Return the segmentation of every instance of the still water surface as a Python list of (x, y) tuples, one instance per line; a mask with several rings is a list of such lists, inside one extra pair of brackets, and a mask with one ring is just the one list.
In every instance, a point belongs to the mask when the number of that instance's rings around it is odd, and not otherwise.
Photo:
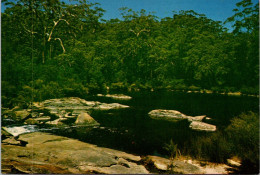
[(155, 109), (167, 109), (176, 110), (191, 116), (202, 115), (206, 115), (212, 119), (206, 123), (217, 125), (217, 130), (222, 130), (229, 124), (231, 119), (237, 116), (243, 112), (251, 111), (258, 112), (258, 98), (254, 97), (220, 95), (214, 94), (203, 94), (172, 92), (139, 92), (126, 94), (134, 98), (130, 100), (116, 100), (104, 97), (90, 96), (85, 99), (89, 101), (93, 100), (108, 103), (115, 103), (115, 102), (131, 106), (130, 108), (117, 110), (103, 111), (92, 111), (91, 116), (101, 124), (100, 127), (93, 128), (79, 127), (74, 127), (62, 129), (55, 129), (48, 131), (56, 134), (74, 138), (100, 146), (107, 147), (141, 155), (150, 154), (160, 154), (165, 155), (166, 153), (164, 149), (165, 143), (169, 143), (171, 138), (180, 147), (188, 147), (190, 139), (195, 139), (203, 135), (209, 135), (212, 133), (193, 131), (188, 128), (188, 123), (184, 121), (178, 122), (169, 122), (161, 120), (155, 120), (148, 117), (148, 112)]

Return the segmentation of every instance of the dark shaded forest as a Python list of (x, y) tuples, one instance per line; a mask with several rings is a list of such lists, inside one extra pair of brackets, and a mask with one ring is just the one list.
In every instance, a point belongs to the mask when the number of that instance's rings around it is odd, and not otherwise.
[(45, 1), (35, 0), (3, 0), (2, 3), (8, 7), (1, 14), (2, 26), (2, 66), (1, 70), (2, 78), (2, 106), (9, 107), (19, 104), (28, 105), (30, 101), (36, 101), (67, 96), (75, 96), (82, 97), (89, 93), (106, 92), (107, 89), (120, 91), (135, 90), (155, 90), (159, 89), (182, 90), (186, 91), (207, 89), (216, 92), (241, 92), (245, 94), (258, 94), (259, 84), (259, 4), (254, 4), (249, 0), (244, 0), (234, 5), (234, 15), (227, 19), (224, 23), (233, 23), (233, 28), (230, 32), (222, 22), (209, 19), (204, 15), (191, 11), (180, 11), (171, 17), (160, 19), (153, 14), (142, 10), (137, 12), (125, 7), (121, 8), (122, 20), (117, 19), (105, 20), (101, 18), (105, 12), (99, 4), (92, 4), (83, 0), (73, 1), (77, 4), (66, 4), (58, 0), (49, 0)]

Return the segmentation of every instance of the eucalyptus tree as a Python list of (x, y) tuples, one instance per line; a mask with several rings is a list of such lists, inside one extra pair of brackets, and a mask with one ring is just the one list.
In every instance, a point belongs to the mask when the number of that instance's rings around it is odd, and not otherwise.
[[(65, 53), (66, 51), (64, 44), (65, 41), (73, 38), (77, 38), (79, 34), (86, 30), (91, 30), (94, 32), (99, 19), (102, 15), (103, 9), (97, 7), (93, 8), (92, 7), (97, 4), (87, 4), (86, 0), (81, 0), (79, 1), (75, 0), (73, 4), (66, 4), (62, 1), (58, 0), (17, 0), (13, 1), (5, 0), (2, 2), (8, 7), (4, 13), (4, 21), (6, 16), (9, 17), (7, 22), (10, 25), (14, 25), (17, 27), (11, 32), (14, 34), (19, 34), (23, 36), (25, 41), (33, 45), (37, 52), (38, 56), (41, 55), (42, 63), (44, 63), (47, 56), (51, 58), (61, 53)], [(88, 27), (93, 26), (90, 28)]]
[(131, 9), (125, 8), (121, 9), (124, 20), (121, 25), (120, 33), (122, 37), (118, 39), (122, 41), (120, 45), (120, 51), (122, 54), (122, 65), (123, 69), (127, 71), (127, 79), (130, 83), (134, 83), (136, 80), (140, 82), (141, 81), (145, 82), (147, 80), (151, 78), (151, 72), (153, 61), (151, 57), (149, 59), (149, 52), (152, 48), (154, 44), (154, 36), (155, 36), (158, 24), (157, 17), (151, 13), (147, 14), (145, 10), (143, 10), (136, 12)]
[(222, 26), (220, 22), (209, 19), (203, 14), (199, 14), (191, 10), (189, 11), (182, 11), (174, 14), (173, 18), (166, 18), (161, 21), (162, 28), (164, 32), (165, 40), (168, 42), (167, 47), (170, 52), (168, 58), (166, 62), (166, 79), (169, 79), (169, 81), (176, 82), (184, 80), (186, 85), (194, 85), (203, 86), (208, 88), (216, 84), (216, 80), (218, 76), (224, 72), (220, 70), (223, 68), (222, 61), (224, 58), (221, 48), (222, 48), (222, 37), (226, 31)]
[(2, 13), (2, 69), (2, 79), (7, 86), (4, 87), (2, 91), (2, 95), (11, 96), (7, 94), (8, 88), (13, 86), (17, 87), (13, 94), (17, 95), (19, 91), (23, 91), (23, 87), (28, 86), (28, 85), (33, 89), (32, 81), (39, 79), (44, 80), (45, 84), (51, 81), (57, 81), (60, 77), (73, 78), (77, 77), (75, 70), (75, 63), (82, 63), (74, 61), (77, 59), (77, 52), (70, 53), (79, 39), (88, 32), (94, 35), (98, 27), (99, 21), (103, 14), (104, 10), (98, 7), (98, 4), (87, 3), (87, 0), (76, 0), (68, 4), (58, 0), (3, 0), (1, 4), (5, 4), (7, 8)]
[(225, 22), (228, 23), (232, 23), (234, 28), (233, 32), (233, 41), (229, 44), (233, 45), (233, 52), (234, 50), (233, 59), (232, 77), (234, 77), (233, 81), (236, 86), (255, 87), (257, 90), (259, 75), (259, 3), (254, 4), (251, 0), (242, 0), (236, 4), (236, 8), (234, 10), (234, 15), (228, 18)]

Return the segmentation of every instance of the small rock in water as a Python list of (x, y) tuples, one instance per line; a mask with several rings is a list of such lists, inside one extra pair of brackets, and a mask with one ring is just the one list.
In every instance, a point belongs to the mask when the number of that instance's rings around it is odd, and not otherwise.
[(237, 167), (241, 166), (241, 161), (238, 160), (228, 159), (227, 160), (228, 165), (235, 167)]
[(102, 97), (108, 97), (113, 99), (122, 100), (128, 100), (132, 99), (132, 97), (122, 94), (109, 94), (105, 95), (101, 94), (97, 94), (97, 96)]
[(186, 115), (181, 113), (181, 112), (174, 110), (168, 110), (156, 109), (158, 110), (153, 110), (148, 113), (148, 115), (152, 118), (159, 119), (163, 119), (173, 121), (188, 119), (188, 115), (187, 117)]
[(53, 125), (62, 125), (61, 119), (59, 117), (58, 119), (51, 121), (46, 122), (46, 124)]
[(194, 130), (202, 131), (206, 131), (211, 132), (216, 131), (216, 126), (214, 125), (209, 124), (202, 122), (196, 121), (192, 121), (189, 127)]
[(80, 113), (82, 114), (78, 115), (77, 120), (76, 118), (75, 124), (80, 125), (99, 125), (99, 123), (92, 118), (88, 113)]
[(207, 115), (203, 115), (201, 116), (193, 116), (195, 117), (188, 116), (188, 121), (192, 121), (190, 122), (195, 121), (202, 121), (206, 116)]
[(205, 131), (216, 131), (216, 126), (202, 122), (203, 119), (206, 118), (206, 115), (198, 116), (188, 116), (178, 111), (174, 110), (168, 110), (156, 109), (158, 110), (153, 110), (148, 113), (148, 114), (151, 118), (158, 119), (162, 119), (164, 120), (176, 122), (177, 121), (186, 120), (189, 122), (191, 122), (189, 126), (190, 128), (194, 130)]
[(156, 109), (158, 110), (153, 110), (148, 113), (148, 115), (152, 118), (159, 119), (163, 119), (171, 121), (177, 121), (186, 119), (191, 122), (194, 121), (202, 121), (206, 116), (207, 115), (197, 116), (193, 116), (195, 117), (189, 116), (188, 116), (178, 111), (174, 110), (168, 110)]

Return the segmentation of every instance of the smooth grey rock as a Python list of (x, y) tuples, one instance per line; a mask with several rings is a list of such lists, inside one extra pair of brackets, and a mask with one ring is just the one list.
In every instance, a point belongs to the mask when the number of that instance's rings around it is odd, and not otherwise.
[(191, 117), (193, 116), (188, 116), (188, 121), (192, 122), (193, 121), (202, 121), (206, 116), (207, 115), (203, 115), (201, 116), (197, 116)]
[(14, 145), (21, 145), (20, 141), (14, 139), (14, 137), (9, 137), (11, 138), (8, 138), (4, 140), (2, 140), (2, 143)]
[(198, 167), (194, 165), (187, 163), (181, 161), (175, 160), (172, 165), (173, 165), (173, 167), (172, 171), (178, 174), (203, 174), (203, 171)]
[(44, 116), (36, 118), (34, 120), (42, 122), (46, 122), (51, 120), (51, 117), (49, 116)]
[(37, 126), (33, 125), (24, 125), (22, 126), (6, 127), (2, 127), (2, 129), (3, 129), (9, 133), (13, 136), (15, 137), (21, 134), (26, 133), (32, 132), (36, 131), (35, 127)]
[(172, 121), (177, 121), (181, 120), (188, 119), (188, 115), (187, 117), (186, 115), (181, 113), (181, 112), (174, 110), (168, 110), (156, 109), (158, 110), (153, 110), (148, 113), (148, 114), (151, 118), (158, 119), (162, 119)]
[(151, 155), (147, 156), (147, 158), (148, 160), (153, 162), (154, 166), (159, 170), (167, 171), (168, 170), (171, 163), (172, 162), (168, 159), (156, 156), (149, 156)]
[(103, 103), (96, 101), (87, 101), (83, 99), (81, 99), (77, 97), (67, 97), (69, 98), (54, 99), (46, 100), (42, 102), (37, 102), (33, 103), (33, 106), (38, 109), (44, 110), (44, 109), (49, 111), (52, 115), (58, 118), (64, 118), (69, 116), (67, 115), (68, 111), (70, 111), (72, 115), (77, 115), (83, 112), (86, 112), (93, 109), (100, 110), (120, 109), (121, 108), (127, 108), (130, 106), (123, 105), (116, 103), (106, 104), (108, 103)]
[(156, 109), (158, 110), (153, 110), (148, 113), (151, 118), (159, 119), (163, 119), (171, 121), (177, 121), (186, 119), (191, 122), (194, 121), (202, 121), (206, 116), (207, 115), (197, 116), (188, 116), (178, 111), (174, 110), (168, 110)]
[(164, 158), (156, 156), (147, 156), (148, 160), (150, 160), (158, 170), (169, 171), (180, 174), (202, 174), (203, 172), (200, 168), (196, 166), (182, 161), (176, 160), (171, 160)]
[(189, 126), (190, 128), (194, 130), (205, 131), (216, 131), (216, 126), (202, 122), (203, 119), (206, 118), (206, 115), (198, 116), (188, 116), (178, 111), (174, 110), (168, 110), (156, 109), (158, 110), (153, 110), (148, 113), (149, 116), (154, 119), (160, 119), (170, 121), (175, 121), (173, 122), (184, 120), (188, 120), (186, 121), (191, 122)]
[(105, 110), (116, 109), (125, 108), (129, 108), (129, 106), (120, 104), (118, 103), (109, 103), (111, 104), (102, 103), (102, 104), (96, 107), (94, 107), (94, 109)]
[(35, 125), (35, 124), (39, 124), (40, 122), (36, 120), (34, 119), (36, 118), (27, 118), (29, 119), (25, 120), (24, 124)]
[(50, 121), (48, 121), (44, 124), (59, 126), (57, 125), (61, 126), (66, 124), (62, 123), (62, 119), (60, 118)]
[[(27, 143), (26, 147), (24, 147), (9, 145), (7, 146), (3, 145), (5, 150), (2, 154), (2, 160), (11, 160), (16, 159), (15, 164), (23, 164), (21, 163), (32, 161), (31, 157), (33, 156), (34, 160), (37, 160), (37, 165), (41, 164), (43, 169), (46, 169), (46, 164), (61, 168), (66, 169), (77, 174), (91, 174), (95, 173), (104, 174), (145, 174), (149, 173), (144, 166), (138, 165), (137, 161), (141, 160), (140, 156), (137, 156), (120, 151), (114, 150), (112, 149), (99, 147), (95, 145), (82, 142), (78, 140), (46, 133), (34, 132), (35, 133), (23, 134), (19, 136), (19, 140), (23, 141)], [(34, 169), (33, 173), (37, 173), (42, 172)], [(57, 173), (55, 169), (51, 169), (53, 170), (53, 174)], [(27, 156), (22, 157), (18, 157), (22, 154)], [(28, 170), (32, 174), (32, 170), (25, 169)]]
[(14, 112), (16, 116), (16, 118), (18, 118), (22, 120), (28, 117), (30, 114), (27, 110), (23, 110), (19, 111), (16, 111)]
[(92, 118), (88, 113), (80, 113), (82, 114), (78, 115), (77, 120), (76, 118), (75, 124), (80, 125), (99, 125), (99, 123)]
[(237, 167), (241, 166), (241, 161), (231, 159), (227, 159), (227, 164), (233, 167)]
[(211, 132), (216, 131), (216, 126), (214, 125), (209, 124), (202, 122), (196, 121), (192, 121), (189, 127), (194, 130), (203, 131)]

